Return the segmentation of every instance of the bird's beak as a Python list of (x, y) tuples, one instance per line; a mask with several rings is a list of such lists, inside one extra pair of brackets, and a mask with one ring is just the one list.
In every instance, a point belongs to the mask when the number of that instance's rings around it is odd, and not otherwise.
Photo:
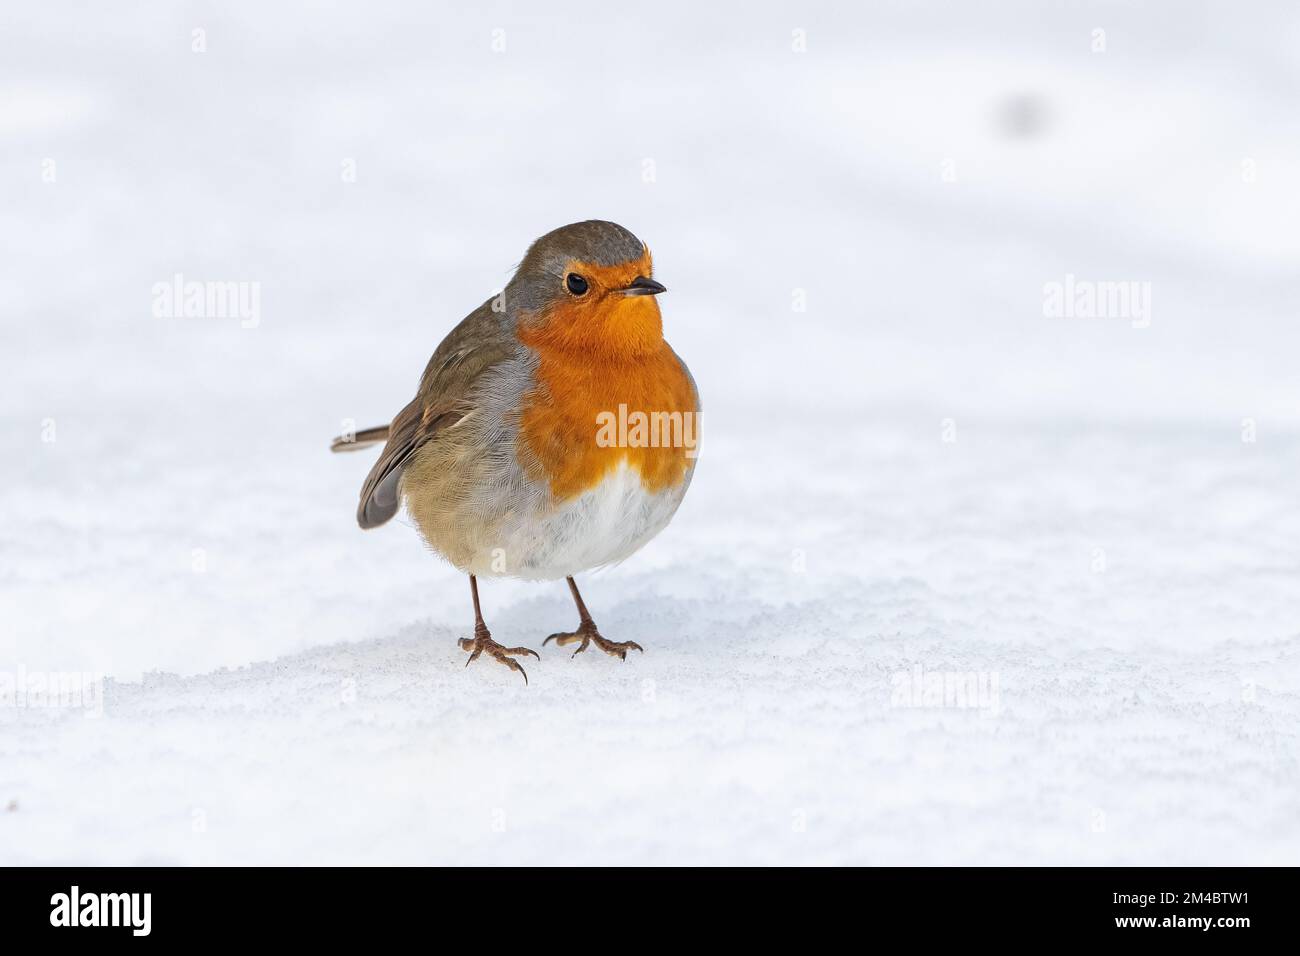
[(667, 291), (665, 286), (655, 280), (645, 277), (637, 277), (628, 287), (622, 290), (625, 295), (632, 296), (655, 295)]

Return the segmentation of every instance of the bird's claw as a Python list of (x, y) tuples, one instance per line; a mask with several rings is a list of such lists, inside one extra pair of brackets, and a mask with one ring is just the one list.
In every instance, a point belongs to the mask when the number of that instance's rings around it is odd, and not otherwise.
[(506, 648), (492, 639), (485, 629), (481, 632), (476, 629), (475, 637), (459, 639), (458, 644), (463, 650), (471, 652), (466, 662), (466, 667), (478, 659), (484, 651), (492, 658), (521, 674), (528, 685), (528, 679), (526, 672), (522, 666), (508, 655), (521, 655), (530, 654), (540, 660), (540, 656), (530, 648), (522, 647)]
[(634, 649), (644, 654), (644, 649), (634, 641), (618, 642), (609, 641), (599, 634), (594, 625), (581, 624), (575, 632), (559, 632), (549, 635), (543, 642), (543, 647), (553, 639), (559, 647), (576, 642), (581, 642), (572, 654), (571, 658), (584, 651), (593, 643), (605, 653), (625, 661), (628, 650)]

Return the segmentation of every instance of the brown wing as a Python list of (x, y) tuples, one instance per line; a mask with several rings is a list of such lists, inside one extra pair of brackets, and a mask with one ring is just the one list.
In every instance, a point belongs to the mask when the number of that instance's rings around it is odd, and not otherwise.
[(400, 508), (400, 481), (403, 469), (416, 451), (425, 443), (435, 439), (441, 430), (454, 424), (472, 410), (472, 387), (486, 371), (515, 354), (519, 347), (505, 315), (493, 312), (487, 302), (462, 321), (439, 345), (423, 374), (418, 394), (393, 420), (385, 447), (362, 487), (357, 514), (358, 523), (365, 530), (387, 522)]

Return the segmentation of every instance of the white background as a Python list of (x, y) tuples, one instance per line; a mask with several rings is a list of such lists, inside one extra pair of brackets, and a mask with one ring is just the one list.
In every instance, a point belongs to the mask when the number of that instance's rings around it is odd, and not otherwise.
[[(0, 491), (0, 671), (105, 673), (102, 718), (11, 696), (0, 709), (0, 863), (1295, 863), (1299, 846), (1298, 399), (1300, 16), (1291, 4), (1182, 3), (558, 4), (216, 3), (10, 4), (0, 36)], [(693, 488), (669, 530), (627, 563), (579, 582), (605, 636), (646, 646), (626, 662), (548, 648), (519, 676), (482, 659), (467, 671), (455, 642), (472, 624), (466, 580), (427, 552), (406, 518), (364, 534), (352, 517), (370, 455), (330, 456), (326, 443), (344, 424), (382, 424), (411, 397), (427, 356), (455, 322), (504, 283), (531, 239), (563, 223), (591, 217), (619, 220), (653, 248), (669, 340), (692, 368), (705, 401), (705, 443)], [(491, 580), (483, 588), (488, 623), (502, 643), (531, 645), (577, 623), (565, 586)], [(188, 279), (259, 282), (261, 320), (154, 318), (150, 290), (179, 272)], [(1151, 321), (1046, 318), (1045, 283), (1078, 279), (1151, 283)], [(997, 680), (996, 707), (900, 706), (894, 681), (917, 671)]]

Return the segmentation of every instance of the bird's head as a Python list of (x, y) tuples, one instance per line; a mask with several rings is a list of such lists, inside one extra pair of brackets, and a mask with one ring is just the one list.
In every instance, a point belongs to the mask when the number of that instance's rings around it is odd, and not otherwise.
[(608, 221), (593, 220), (566, 225), (537, 239), (530, 247), (506, 291), (508, 303), (512, 296), (519, 305), (520, 335), (524, 341), (569, 351), (633, 357), (651, 351), (663, 345), (662, 322), (656, 296), (667, 289), (653, 278), (652, 256), (645, 244), (625, 228)]

